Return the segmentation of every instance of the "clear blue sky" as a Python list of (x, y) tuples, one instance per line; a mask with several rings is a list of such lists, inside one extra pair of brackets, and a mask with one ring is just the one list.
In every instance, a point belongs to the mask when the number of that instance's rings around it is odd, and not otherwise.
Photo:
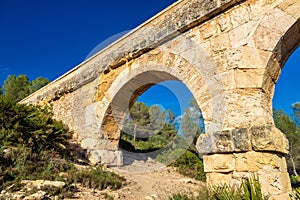
[(275, 92), (273, 100), (273, 107), (277, 109), (283, 109), (286, 113), (291, 114), (292, 114), (291, 105), (295, 103), (296, 102), (300, 102), (300, 47), (298, 47), (291, 56), (290, 56), (282, 70), (280, 77), (277, 83), (275, 88)]
[[(123, 1), (75, 0), (0, 0), (0, 85), (6, 78), (8, 74), (26, 74), (30, 79), (34, 79), (39, 76), (46, 77), (53, 80), (80, 63), (88, 56), (89, 52), (101, 42), (114, 35), (134, 28), (174, 2), (176, 0), (163, 0), (149, 1), (133, 0)], [(297, 55), (293, 56), (293, 61), (288, 61), (288, 66), (284, 68), (283, 75), (280, 79), (276, 92), (274, 104), (275, 108), (282, 108), (288, 112), (290, 105), (295, 102), (300, 100), (299, 92), (300, 84), (299, 71), (300, 73), (300, 51), (297, 51)], [(178, 114), (180, 114), (180, 108), (173, 106), (174, 95), (167, 91), (165, 84), (154, 87), (139, 99), (147, 102), (149, 104), (155, 104), (159, 103), (163, 104), (166, 109), (170, 107)], [(189, 101), (188, 95), (190, 95), (189, 91), (181, 84), (174, 84), (181, 92), (186, 99), (179, 103), (187, 105)], [(166, 98), (162, 98), (162, 94), (171, 94)], [(154, 98), (154, 93), (158, 95)]]
[(124, 1), (74, 0), (0, 0), (0, 82), (1, 84), (8, 74), (27, 74), (31, 80), (38, 76), (43, 76), (53, 80), (83, 61), (87, 56), (91, 50), (101, 42), (110, 37), (121, 32), (132, 29), (148, 19), (174, 2), (174, 0), (162, 0), (148, 1), (134, 0)]

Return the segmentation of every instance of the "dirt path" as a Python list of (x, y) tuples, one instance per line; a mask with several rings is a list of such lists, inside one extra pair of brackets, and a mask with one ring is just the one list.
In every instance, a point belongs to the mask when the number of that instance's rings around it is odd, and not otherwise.
[(93, 199), (108, 199), (135, 200), (161, 200), (166, 199), (173, 194), (179, 192), (189, 194), (196, 194), (204, 185), (204, 183), (190, 178), (185, 177), (177, 172), (174, 168), (170, 167), (165, 167), (159, 163), (155, 161), (150, 158), (146, 159), (136, 160), (125, 166), (120, 168), (110, 168), (108, 169), (126, 178), (126, 185), (120, 189), (115, 191), (108, 189), (102, 191), (94, 190), (80, 192), (75, 195), (81, 199), (95, 200)]
[(155, 172), (135, 173), (122, 171), (118, 171), (112, 170), (125, 177), (127, 181), (125, 186), (120, 189), (115, 191), (108, 189), (102, 191), (96, 190), (88, 190), (80, 187), (81, 192), (76, 193), (76, 197), (80, 199), (96, 200), (97, 199), (109, 199), (108, 196), (113, 197), (113, 199), (132, 200), (159, 200), (166, 199), (173, 194), (179, 192), (188, 194), (192, 194), (196, 195), (198, 190), (204, 185), (204, 183), (190, 178), (185, 177), (179, 174), (175, 169), (169, 167)]

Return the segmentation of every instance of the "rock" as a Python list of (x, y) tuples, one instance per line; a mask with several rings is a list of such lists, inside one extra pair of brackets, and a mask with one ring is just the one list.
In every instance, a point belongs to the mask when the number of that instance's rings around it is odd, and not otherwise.
[(145, 200), (155, 200), (150, 196), (145, 196)]
[(39, 191), (31, 195), (24, 198), (24, 200), (39, 200), (45, 197), (46, 193), (45, 191), (39, 190)]
[(39, 189), (41, 189), (43, 187), (52, 187), (63, 188), (65, 185), (65, 183), (61, 181), (56, 181), (40, 180), (24, 180), (20, 182), (27, 185), (24, 186), (24, 188), (25, 190), (30, 191), (34, 188)]
[(190, 178), (183, 178), (179, 180), (181, 182), (187, 184), (195, 184), (194, 180)]
[(108, 166), (122, 166), (123, 164), (123, 155), (121, 151), (117, 151), (101, 150), (90, 150), (88, 154), (89, 154), (89, 160), (92, 165), (97, 165), (95, 164), (101, 163), (105, 164)]
[(271, 126), (267, 126), (263, 127), (264, 126), (260, 127), (252, 127), (251, 132), (252, 132), (252, 136), (251, 141), (253, 149), (257, 151), (268, 151), (279, 152), (285, 154), (289, 153), (288, 152), (289, 145), (288, 141), (285, 136), (280, 130), (275, 127)]

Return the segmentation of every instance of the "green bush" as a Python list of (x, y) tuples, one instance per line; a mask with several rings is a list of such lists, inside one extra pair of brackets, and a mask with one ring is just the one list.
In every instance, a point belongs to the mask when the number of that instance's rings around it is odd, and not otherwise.
[(171, 200), (192, 200), (192, 198), (185, 194), (177, 193), (178, 194), (173, 194), (172, 196), (167, 199)]
[(2, 189), (11, 182), (20, 180), (25, 178), (29, 179), (31, 176), (38, 178), (45, 165), (48, 165), (52, 158), (60, 158), (65, 157), (68, 153), (66, 146), (68, 145), (68, 141), (71, 137), (67, 127), (61, 122), (57, 121), (52, 118), (52, 114), (49, 108), (43, 108), (36, 106), (29, 106), (15, 103), (0, 95), (0, 175), (0, 190)]
[(68, 171), (66, 176), (68, 184), (77, 183), (79, 183), (87, 187), (97, 189), (104, 189), (108, 187), (112, 189), (119, 189), (122, 185), (125, 180), (124, 178), (112, 172), (111, 172), (104, 170), (103, 166), (100, 165), (95, 168), (88, 168), (80, 170), (74, 168)]
[[(29, 84), (27, 78), (24, 76), (19, 77), (11, 76), (9, 81), (5, 82), (5, 94), (0, 93), (0, 191), (9, 187), (11, 192), (19, 191), (25, 185), (20, 183), (23, 180), (35, 180), (40, 179), (53, 181), (56, 180), (67, 182), (65, 188), (57, 188), (53, 187), (43, 188), (49, 195), (57, 195), (61, 199), (72, 196), (76, 190), (74, 183), (78, 183), (88, 187), (103, 189), (108, 187), (113, 188), (120, 188), (125, 179), (111, 172), (105, 171), (102, 166), (80, 170), (75, 168), (73, 163), (77, 156), (73, 149), (77, 150), (77, 146), (70, 142), (71, 134), (66, 126), (61, 122), (53, 119), (53, 115), (50, 108), (31, 105), (17, 104), (16, 102), (29, 93), (34, 91), (48, 82), (43, 79), (38, 79)], [(16, 83), (26, 83), (25, 88), (19, 88), (15, 87)], [(22, 91), (20, 94), (14, 91)]]
[(295, 188), (296, 188), (300, 187), (300, 177), (299, 176), (291, 175), (290, 178), (292, 187)]
[(291, 199), (298, 200), (300, 200), (300, 187), (298, 188), (294, 188), (292, 194), (290, 195)]
[(38, 154), (46, 150), (52, 150), (56, 151), (61, 154), (63, 153), (68, 143), (68, 141), (71, 137), (67, 127), (61, 122), (57, 121), (52, 118), (53, 116), (49, 108), (45, 107), (44, 108), (36, 106), (29, 106), (21, 104), (12, 103), (5, 99), (0, 97), (0, 149), (15, 148), (21, 148), (19, 147), (29, 148), (32, 153), (36, 153)]
[(258, 178), (255, 177), (251, 179), (247, 178), (243, 179), (242, 184), (239, 186), (232, 186), (226, 185), (216, 186), (209, 188), (209, 194), (210, 198), (214, 199), (225, 200), (265, 200), (269, 198), (263, 196), (262, 194), (260, 182), (259, 182)]
[(169, 165), (176, 161), (181, 155), (183, 155), (186, 150), (184, 149), (178, 148), (174, 148), (176, 149), (169, 149), (164, 151), (155, 158), (160, 162), (165, 163), (163, 164)]
[(172, 165), (172, 166), (177, 167), (180, 173), (184, 175), (189, 177), (194, 178), (197, 180), (205, 181), (206, 180), (206, 176), (204, 172), (204, 166), (202, 161), (197, 155), (192, 152), (188, 150), (187, 149)]
[(264, 196), (263, 197), (261, 190), (261, 186), (258, 179), (254, 178), (250, 179), (246, 178), (246, 180), (245, 178), (240, 186), (232, 186), (224, 185), (211, 187), (207, 189), (208, 188), (204, 189), (207, 191), (201, 191), (198, 196), (188, 196), (184, 194), (177, 193), (172, 195), (169, 199), (170, 200), (265, 200), (269, 198)]
[[(120, 188), (125, 179), (111, 172), (107, 172), (100, 166), (95, 169), (90, 168), (81, 170), (76, 169), (71, 161), (74, 160), (69, 141), (72, 137), (67, 128), (62, 122), (54, 120), (50, 109), (46, 107), (44, 108), (36, 106), (19, 104), (9, 101), (0, 94), (0, 191), (13, 184), (19, 186), (22, 179), (35, 180), (40, 179), (53, 181), (56, 180), (65, 181), (67, 186), (63, 189), (55, 188), (49, 188), (49, 193), (54, 194), (62, 193), (64, 197), (72, 195), (73, 191), (72, 187), (72, 183), (79, 183), (87, 187), (102, 189), (107, 187), (114, 188)], [(60, 176), (61, 172), (67, 175)]]

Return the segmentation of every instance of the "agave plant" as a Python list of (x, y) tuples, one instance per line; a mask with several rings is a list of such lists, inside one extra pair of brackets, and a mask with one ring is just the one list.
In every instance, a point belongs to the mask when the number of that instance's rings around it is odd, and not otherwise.
[(245, 178), (240, 186), (228, 186), (230, 185), (217, 186), (210, 188), (210, 195), (212, 199), (223, 200), (264, 200), (268, 197), (264, 197), (261, 190), (261, 186), (258, 178), (256, 177), (252, 177), (254, 178)]
[(296, 200), (300, 200), (300, 188), (295, 188), (294, 190), (293, 188), (293, 193), (289, 196), (291, 196), (291, 199)]

